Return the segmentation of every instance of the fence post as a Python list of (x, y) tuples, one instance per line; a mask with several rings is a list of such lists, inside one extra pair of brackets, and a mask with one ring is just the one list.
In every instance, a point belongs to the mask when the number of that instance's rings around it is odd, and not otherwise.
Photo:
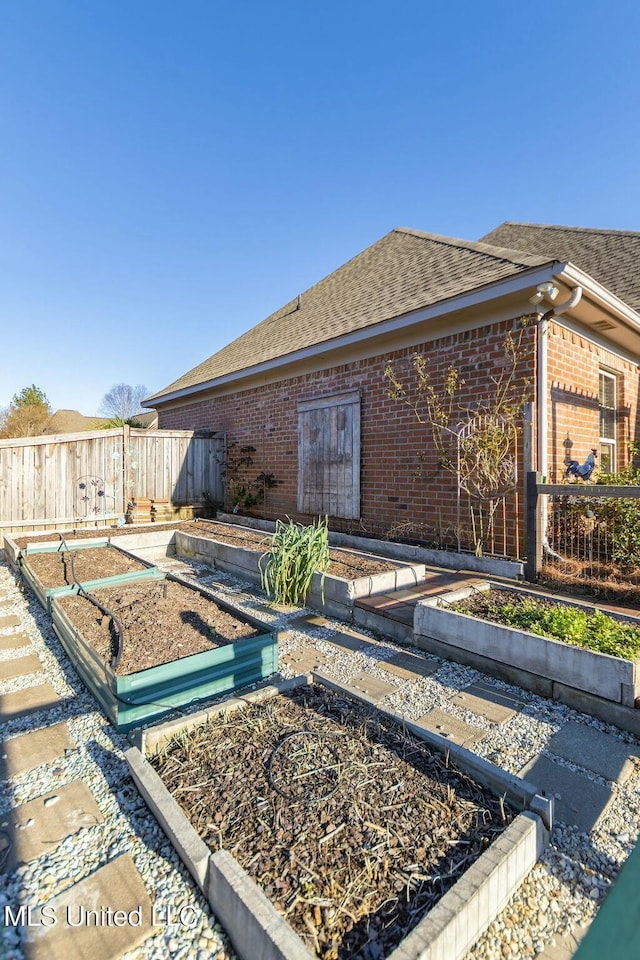
[(128, 424), (124, 424), (122, 430), (122, 464), (123, 500), (123, 511), (126, 515), (128, 503), (131, 495), (130, 480), (130, 428)]
[(541, 570), (542, 562), (542, 553), (544, 532), (542, 528), (542, 522), (543, 512), (541, 508), (541, 498), (538, 494), (537, 487), (541, 480), (541, 474), (530, 470), (527, 474), (526, 491), (526, 539), (527, 557), (525, 567), (525, 578), (530, 582), (535, 582)]

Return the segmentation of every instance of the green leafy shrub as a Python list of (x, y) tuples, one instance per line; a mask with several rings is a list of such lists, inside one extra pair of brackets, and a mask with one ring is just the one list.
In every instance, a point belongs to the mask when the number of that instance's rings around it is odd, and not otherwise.
[(505, 601), (492, 599), (489, 592), (489, 597), (474, 597), (471, 606), (464, 600), (447, 605), (448, 609), (476, 616), (563, 642), (621, 658), (634, 659), (640, 656), (640, 628), (626, 622), (617, 620), (598, 610), (591, 613), (580, 608), (555, 604), (526, 597)]
[(322, 574), (322, 585), (324, 581), (324, 574), (329, 564), (328, 531), (328, 518), (325, 517), (308, 526), (299, 525), (290, 520), (286, 523), (278, 521), (268, 550), (260, 558), (259, 563), (262, 585), (268, 596), (273, 598), (277, 604), (303, 606), (311, 585), (313, 574), (317, 571)]
[[(592, 518), (593, 529), (598, 531), (599, 550), (601, 554), (597, 559), (614, 562), (622, 572), (629, 571), (640, 566), (640, 498), (599, 498), (588, 495), (588, 484), (583, 487), (586, 495), (572, 496), (563, 508), (566, 516), (565, 523), (573, 524), (573, 540), (580, 542), (579, 530), (585, 516)], [(620, 486), (640, 486), (640, 469), (632, 463), (616, 473), (599, 472), (597, 484)], [(634, 454), (634, 448), (629, 453)]]

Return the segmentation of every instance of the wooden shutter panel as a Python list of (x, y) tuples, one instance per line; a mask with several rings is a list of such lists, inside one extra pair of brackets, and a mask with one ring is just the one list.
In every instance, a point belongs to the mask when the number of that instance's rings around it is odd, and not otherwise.
[(337, 517), (353, 519), (360, 517), (360, 395), (358, 391), (343, 393), (298, 402), (298, 487), (297, 508), (299, 512), (311, 514), (326, 514)]

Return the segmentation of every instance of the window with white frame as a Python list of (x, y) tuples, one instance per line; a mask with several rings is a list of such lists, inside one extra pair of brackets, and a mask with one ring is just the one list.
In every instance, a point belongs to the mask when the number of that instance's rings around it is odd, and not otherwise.
[(600, 468), (605, 472), (614, 472), (616, 468), (616, 417), (617, 391), (616, 376), (600, 369), (599, 376), (599, 412), (600, 434)]

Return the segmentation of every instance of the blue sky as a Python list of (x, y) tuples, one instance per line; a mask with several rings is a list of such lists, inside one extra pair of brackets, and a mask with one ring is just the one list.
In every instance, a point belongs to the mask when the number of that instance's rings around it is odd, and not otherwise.
[(444, 3), (365, 0), (219, 3), (214, 0), (0, 0), (0, 407), (32, 381), (45, 391), (53, 407), (96, 413), (103, 395), (118, 381), (160, 389), (398, 225), (475, 240), (505, 219), (640, 230), (638, 37), (640, 8), (635, 2)]

